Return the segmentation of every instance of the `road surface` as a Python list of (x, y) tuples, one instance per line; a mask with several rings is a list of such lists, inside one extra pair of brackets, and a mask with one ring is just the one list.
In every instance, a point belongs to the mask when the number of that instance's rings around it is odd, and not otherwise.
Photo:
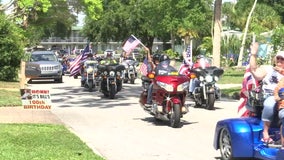
[[(158, 122), (150, 115), (143, 111), (138, 102), (139, 95), (142, 89), (140, 80), (137, 80), (135, 84), (123, 84), (123, 90), (117, 94), (115, 99), (104, 98), (102, 93), (97, 91), (91, 92), (84, 88), (80, 87), (80, 79), (73, 79), (72, 77), (64, 76), (63, 83), (35, 82), (30, 86), (33, 88), (41, 88), (50, 89), (53, 105), (51, 110), (56, 115), (65, 123), (68, 128), (78, 136), (91, 148), (97, 153), (109, 160), (213, 160), (220, 159), (220, 153), (213, 148), (213, 141), (215, 126), (217, 121), (226, 118), (237, 117), (237, 111), (238, 101), (234, 100), (223, 99), (215, 103), (216, 111), (211, 111), (200, 108), (189, 107), (189, 112), (182, 119), (182, 126), (179, 128), (171, 128), (167, 122)], [(190, 100), (186, 100), (188, 104), (193, 104)]]

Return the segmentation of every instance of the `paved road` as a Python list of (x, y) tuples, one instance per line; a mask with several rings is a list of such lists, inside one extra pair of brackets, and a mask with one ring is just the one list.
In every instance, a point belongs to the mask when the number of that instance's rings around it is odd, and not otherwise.
[[(227, 100), (217, 101), (215, 105), (217, 109), (213, 111), (197, 108), (189, 107), (189, 113), (182, 118), (182, 128), (170, 128), (166, 122), (156, 122), (153, 117), (142, 110), (138, 103), (138, 99), (141, 89), (141, 85), (139, 81), (134, 85), (128, 84), (124, 84), (122, 91), (117, 94), (115, 99), (111, 100), (106, 98), (98, 91), (90, 92), (80, 87), (80, 79), (75, 79), (65, 76), (62, 84), (52, 83), (35, 83), (31, 86), (51, 89), (53, 103), (52, 112), (58, 116), (66, 125), (72, 131), (82, 139), (88, 146), (108, 160), (211, 160), (220, 159), (220, 153), (213, 148), (213, 139), (216, 122), (222, 119), (232, 117), (237, 117), (237, 100)], [(192, 104), (188, 99), (187, 103)]]

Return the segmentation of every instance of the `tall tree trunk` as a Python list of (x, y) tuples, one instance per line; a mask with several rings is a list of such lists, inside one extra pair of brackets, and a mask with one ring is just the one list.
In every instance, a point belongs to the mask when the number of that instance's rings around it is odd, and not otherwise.
[(252, 14), (256, 6), (257, 2), (257, 0), (255, 0), (255, 1), (251, 10), (249, 14), (246, 22), (245, 31), (244, 33), (242, 42), (239, 55), (238, 62), (237, 66), (240, 67), (242, 66), (243, 55), (245, 43), (246, 38), (247, 34), (248, 28)]
[(173, 31), (171, 31), (171, 47), (174, 52), (175, 50), (175, 34), (174, 36)]
[(215, 0), (214, 11), (214, 25), (213, 42), (213, 65), (217, 67), (220, 67), (220, 59), (221, 41), (221, 35), (222, 27), (221, 18), (222, 0)]

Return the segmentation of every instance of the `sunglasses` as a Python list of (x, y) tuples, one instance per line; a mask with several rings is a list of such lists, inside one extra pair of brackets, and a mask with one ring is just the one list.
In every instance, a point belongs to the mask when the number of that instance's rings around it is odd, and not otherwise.
[(276, 57), (277, 61), (278, 60), (284, 61), (284, 58), (282, 57)]

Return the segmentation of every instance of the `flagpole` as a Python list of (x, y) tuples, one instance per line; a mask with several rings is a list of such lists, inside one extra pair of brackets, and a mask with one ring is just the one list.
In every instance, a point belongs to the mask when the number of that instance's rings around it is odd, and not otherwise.
[(141, 45), (145, 48), (147, 47), (138, 39), (133, 35), (131, 33), (132, 38), (133, 37), (140, 42)]

